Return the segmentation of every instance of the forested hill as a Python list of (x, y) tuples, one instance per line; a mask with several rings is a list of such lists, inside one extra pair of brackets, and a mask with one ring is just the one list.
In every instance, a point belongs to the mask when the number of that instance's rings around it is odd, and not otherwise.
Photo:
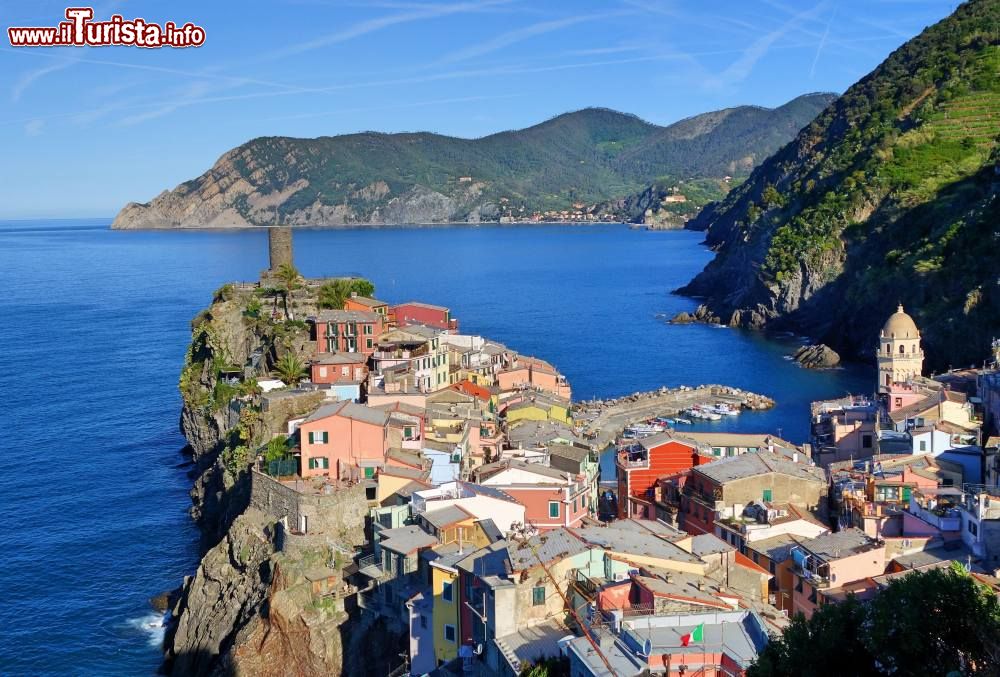
[(749, 179), (717, 204), (707, 207), (691, 225), (706, 228), (717, 257), (682, 292), (705, 299), (698, 317), (736, 326), (797, 330), (855, 356), (872, 352), (879, 327), (901, 300), (923, 331), (931, 368), (966, 365), (985, 359), (991, 338), (1000, 333), (998, 174), (1000, 119), (1000, 0), (972, 0), (892, 53), (879, 67), (846, 91), (786, 146), (754, 170)]
[(568, 210), (589, 217), (618, 217), (613, 201), (644, 190), (658, 179), (666, 181), (726, 176), (746, 176), (751, 168), (789, 140), (834, 98), (832, 94), (807, 94), (775, 109), (745, 106), (703, 114), (663, 127), (612, 110), (592, 108), (562, 115), (532, 127), (469, 140), (426, 133), (365, 133), (309, 139), (266, 137), (254, 139), (224, 154), (208, 172), (144, 204), (129, 203), (112, 224), (116, 228), (267, 225), (277, 222), (293, 225), (375, 224), (494, 221), (504, 217), (522, 220)]

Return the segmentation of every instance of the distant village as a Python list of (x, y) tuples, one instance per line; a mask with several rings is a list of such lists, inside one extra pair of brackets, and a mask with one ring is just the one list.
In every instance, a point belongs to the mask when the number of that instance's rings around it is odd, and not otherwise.
[(252, 504), (283, 525), (290, 540), (333, 543), (348, 493), (364, 505), (367, 544), (343, 566), (321, 565), (311, 573), (315, 594), (378, 616), (410, 637), (406, 663), (410, 673), (519, 675), (526, 666), (548, 658), (568, 661), (571, 675), (743, 675), (772, 636), (787, 626), (789, 619), (854, 595), (863, 600), (910, 571), (959, 565), (1000, 593), (1000, 437), (990, 436), (1000, 424), (1000, 370), (988, 368), (924, 377), (920, 330), (901, 305), (871, 342), (877, 343), (878, 378), (871, 391), (811, 404), (811, 439), (800, 446), (767, 432), (687, 432), (691, 418), (717, 419), (750, 406), (750, 396), (712, 388), (665, 391), (612, 403), (573, 403), (571, 386), (554, 365), (481, 336), (466, 334), (447, 307), (421, 302), (393, 304), (353, 294), (340, 309), (323, 310), (308, 318), (314, 343), (306, 381), (288, 384), (270, 374), (256, 374), (264, 410), (280, 411), (292, 399), (320, 398), (311, 412), (287, 420), (287, 455), (270, 460), (261, 453), (252, 467)]

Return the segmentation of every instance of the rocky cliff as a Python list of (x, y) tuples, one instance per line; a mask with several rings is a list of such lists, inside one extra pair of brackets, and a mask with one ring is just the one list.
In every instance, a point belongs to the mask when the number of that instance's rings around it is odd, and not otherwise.
[(995, 28), (1000, 18), (1000, 4), (993, 0), (972, 0), (900, 48), (817, 116), (795, 139), (754, 170), (749, 179), (716, 204), (709, 205), (688, 227), (707, 229), (707, 242), (718, 254), (705, 270), (680, 292), (703, 299), (696, 318), (750, 328), (790, 329), (805, 333), (849, 356), (865, 355), (873, 349), (879, 326), (901, 300), (923, 329), (930, 368), (965, 365), (983, 359), (1000, 317), (1000, 296), (994, 283), (997, 258), (998, 132), (1000, 125), (1000, 55)]
[[(364, 500), (338, 505), (332, 529), (317, 538), (294, 535), (261, 508), (271, 501), (258, 499), (251, 469), (257, 447), (283, 430), (287, 419), (313, 409), (322, 399), (322, 393), (299, 393), (272, 402), (265, 412), (251, 378), (240, 385), (230, 384), (225, 377), (243, 365), (256, 363), (264, 371), (287, 352), (304, 358), (311, 346), (304, 323), (273, 319), (268, 309), (279, 307), (277, 289), (238, 289), (228, 285), (218, 290), (211, 306), (192, 321), (192, 340), (180, 381), (183, 403), (181, 423), (193, 462), (192, 515), (202, 529), (205, 553), (196, 572), (185, 580), (172, 609), (172, 620), (164, 642), (165, 670), (176, 675), (300, 675), (386, 674), (394, 667), (404, 643), (398, 628), (375, 627), (390, 651), (361, 664), (369, 631), (381, 620), (347, 604), (345, 596), (336, 594), (343, 582), (341, 568), (351, 560), (347, 554), (364, 542)], [(291, 293), (290, 311), (299, 316), (317, 311), (317, 289), (309, 286)], [(326, 593), (317, 597), (313, 585), (319, 570)]]
[(593, 218), (619, 218), (618, 214), (599, 209), (603, 204), (643, 190), (662, 176), (675, 180), (745, 174), (751, 167), (788, 140), (833, 98), (830, 94), (809, 94), (774, 109), (745, 106), (696, 116), (663, 128), (636, 117), (604, 109), (588, 109), (562, 115), (533, 127), (474, 139), (461, 139), (425, 133), (391, 134), (367, 133), (312, 139), (269, 137), (254, 139), (225, 153), (206, 173), (144, 203), (130, 203), (115, 217), (112, 228), (243, 227), (278, 223), (305, 226), (370, 225), (526, 220), (534, 214), (554, 219), (567, 209)]

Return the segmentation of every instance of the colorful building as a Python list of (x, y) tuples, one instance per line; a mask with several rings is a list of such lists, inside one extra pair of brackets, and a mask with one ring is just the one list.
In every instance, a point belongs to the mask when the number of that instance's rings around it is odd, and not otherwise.
[(661, 477), (674, 474), (713, 460), (701, 455), (697, 442), (667, 433), (661, 433), (648, 437), (631, 441), (621, 446), (616, 454), (616, 470), (618, 485), (618, 497), (619, 517), (656, 518), (655, 509), (657, 481)]
[(386, 452), (389, 447), (389, 412), (346, 401), (322, 406), (299, 425), (300, 445), (300, 473), (301, 477), (326, 476), (344, 478), (357, 476), (374, 477), (377, 468), (384, 464)]
[(377, 313), (354, 310), (323, 310), (318, 313), (315, 322), (317, 353), (332, 353), (336, 352), (372, 354), (384, 329), (384, 318)]
[(497, 489), (510, 496), (525, 507), (525, 522), (541, 531), (562, 527), (577, 527), (588, 514), (592, 499), (587, 478), (582, 475), (572, 475), (538, 464), (510, 459), (485, 465), (475, 469), (480, 484)]
[(406, 327), (414, 325), (422, 325), (452, 332), (458, 332), (458, 320), (452, 318), (449, 308), (418, 302), (407, 302), (393, 306), (390, 311), (390, 318), (399, 327)]

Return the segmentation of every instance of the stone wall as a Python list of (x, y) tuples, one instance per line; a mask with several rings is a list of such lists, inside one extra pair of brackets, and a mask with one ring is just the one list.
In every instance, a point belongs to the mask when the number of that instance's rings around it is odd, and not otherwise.
[(360, 485), (334, 490), (328, 494), (303, 493), (281, 483), (270, 476), (252, 469), (250, 505), (278, 520), (285, 519), (289, 530), (300, 530), (304, 516), (308, 535), (323, 535), (332, 537), (344, 545), (363, 543), (365, 519), (368, 509), (364, 486)]

